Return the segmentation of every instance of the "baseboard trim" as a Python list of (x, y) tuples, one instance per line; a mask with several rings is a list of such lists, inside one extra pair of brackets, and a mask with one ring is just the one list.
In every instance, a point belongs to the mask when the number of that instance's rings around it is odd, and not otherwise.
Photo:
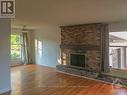
[(10, 92), (11, 90), (11, 88), (7, 88), (3, 89), (0, 89), (0, 94), (7, 93), (5, 92)]

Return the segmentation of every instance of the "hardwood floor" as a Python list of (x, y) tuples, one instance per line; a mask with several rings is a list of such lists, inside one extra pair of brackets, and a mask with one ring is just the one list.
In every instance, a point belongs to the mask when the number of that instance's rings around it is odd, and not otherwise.
[(127, 95), (127, 89), (125, 88), (116, 88), (109, 84), (104, 83), (88, 79), (72, 76), (57, 72), (55, 69), (52, 69), (50, 68), (37, 65), (28, 65), (24, 66), (14, 67), (11, 69), (11, 76), (12, 90), (11, 94), (7, 93), (1, 95)]

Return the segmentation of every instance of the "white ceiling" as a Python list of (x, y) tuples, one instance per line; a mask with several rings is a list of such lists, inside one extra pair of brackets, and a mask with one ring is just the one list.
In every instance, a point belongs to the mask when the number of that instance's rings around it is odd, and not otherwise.
[(87, 23), (108, 22), (112, 22), (127, 21), (127, 0), (16, 0), (16, 18), (12, 20), (12, 25), (31, 25), (36, 26), (50, 24), (59, 25), (63, 25), (82, 24)]

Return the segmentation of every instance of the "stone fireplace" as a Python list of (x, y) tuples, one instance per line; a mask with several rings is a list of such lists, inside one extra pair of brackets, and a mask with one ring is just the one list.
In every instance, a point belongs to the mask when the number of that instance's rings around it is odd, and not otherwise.
[[(61, 46), (60, 44), (61, 52), (61, 65), (58, 65), (57, 68), (58, 70), (70, 73), (76, 72), (73, 74), (81, 74), (82, 71), (83, 72), (89, 72), (89, 71), (93, 73), (97, 72), (101, 72), (105, 66), (103, 61), (103, 43), (102, 39), (103, 33), (108, 32), (107, 27), (109, 26), (106, 24), (99, 23), (96, 23), (92, 24), (87, 24), (79, 25), (65, 26), (61, 26)], [(85, 73), (82, 73), (83, 74)]]

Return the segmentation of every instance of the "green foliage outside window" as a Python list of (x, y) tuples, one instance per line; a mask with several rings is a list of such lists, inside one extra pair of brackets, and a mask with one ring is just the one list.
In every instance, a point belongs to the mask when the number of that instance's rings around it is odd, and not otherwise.
[(11, 38), (11, 60), (19, 60), (20, 58), (20, 54), (21, 46), (20, 39), (20, 35), (16, 34), (13, 35), (12, 33)]

